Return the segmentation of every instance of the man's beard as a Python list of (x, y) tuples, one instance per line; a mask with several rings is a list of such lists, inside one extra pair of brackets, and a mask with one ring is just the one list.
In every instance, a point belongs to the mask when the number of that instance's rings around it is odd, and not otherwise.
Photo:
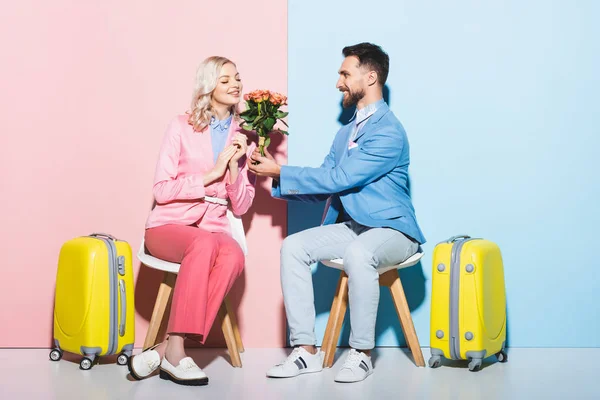
[(353, 92), (349, 90), (347, 91), (348, 95), (343, 97), (343, 107), (346, 108), (353, 106), (355, 106), (365, 95), (365, 91), (362, 89), (358, 89), (357, 91)]

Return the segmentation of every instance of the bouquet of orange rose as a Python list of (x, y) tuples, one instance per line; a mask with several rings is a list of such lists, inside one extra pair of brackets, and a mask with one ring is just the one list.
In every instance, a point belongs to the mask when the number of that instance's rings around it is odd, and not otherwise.
[(280, 110), (282, 106), (287, 105), (287, 97), (279, 93), (273, 92), (266, 90), (256, 90), (243, 96), (247, 107), (239, 116), (246, 122), (241, 127), (246, 130), (254, 130), (259, 136), (258, 147), (261, 155), (265, 156), (264, 148), (269, 146), (271, 140), (269, 135), (272, 133), (280, 133), (288, 136), (287, 130), (278, 129), (274, 129), (275, 124), (280, 120), (287, 128), (287, 124), (283, 119), (289, 114)]

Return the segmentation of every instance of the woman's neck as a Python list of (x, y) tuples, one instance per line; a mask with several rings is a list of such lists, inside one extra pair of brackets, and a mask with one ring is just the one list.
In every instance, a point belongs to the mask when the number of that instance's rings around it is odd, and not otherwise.
[(217, 119), (219, 120), (223, 120), (229, 117), (231, 113), (230, 111), (230, 107), (225, 105), (213, 105), (214, 114)]

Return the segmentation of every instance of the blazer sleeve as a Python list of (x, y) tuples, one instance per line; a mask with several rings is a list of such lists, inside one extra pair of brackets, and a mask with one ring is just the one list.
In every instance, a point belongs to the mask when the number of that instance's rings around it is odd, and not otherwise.
[(351, 156), (347, 157), (338, 165), (330, 169), (282, 166), (280, 180), (280, 190), (283, 195), (290, 194), (302, 195), (311, 194), (326, 194), (337, 193), (354, 188), (361, 187), (374, 181), (386, 174), (395, 168), (401, 156), (404, 145), (403, 135), (398, 135), (398, 131), (390, 127), (382, 129), (366, 139), (362, 145)]
[[(286, 194), (282, 194), (280, 182), (276, 180), (273, 180), (272, 188), (271, 192), (273, 197), (285, 200), (300, 201), (302, 202), (313, 203), (324, 201), (329, 198), (330, 194), (302, 195)], [(327, 170), (331, 169), (335, 167), (335, 140), (331, 147), (329, 152), (321, 165), (318, 169), (323, 169)], [(282, 170), (283, 172), (283, 165)]]
[(178, 116), (172, 120), (168, 126), (160, 149), (159, 156), (155, 171), (153, 190), (153, 194), (157, 203), (162, 204), (178, 200), (190, 200), (203, 198), (205, 195), (205, 190), (203, 182), (204, 175), (200, 173), (190, 175), (183, 177), (178, 177), (178, 169), (181, 146), (181, 132), (182, 130)]

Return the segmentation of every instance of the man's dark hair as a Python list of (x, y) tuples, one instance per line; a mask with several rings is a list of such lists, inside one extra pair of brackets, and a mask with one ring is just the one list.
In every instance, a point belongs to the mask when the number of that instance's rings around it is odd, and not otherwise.
[(369, 43), (361, 43), (351, 46), (344, 47), (342, 51), (344, 57), (354, 56), (359, 59), (359, 65), (368, 67), (377, 73), (379, 83), (383, 87), (387, 80), (389, 69), (389, 55), (383, 51), (380, 46)]

